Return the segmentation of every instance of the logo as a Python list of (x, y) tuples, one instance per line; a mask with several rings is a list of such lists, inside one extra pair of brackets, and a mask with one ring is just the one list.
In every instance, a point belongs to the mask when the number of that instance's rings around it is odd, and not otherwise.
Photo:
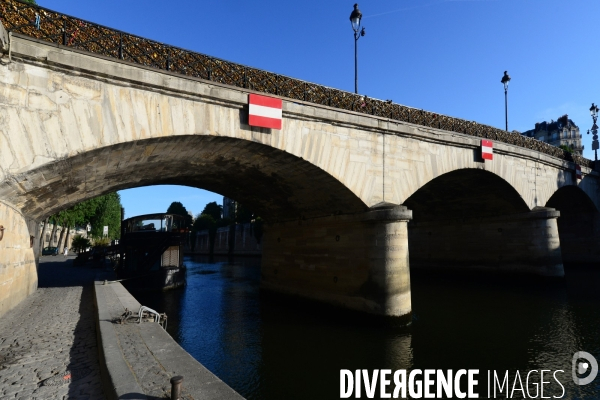
[[(580, 351), (573, 354), (572, 365), (572, 377), (575, 384), (580, 385), (586, 385), (592, 382), (596, 377), (598, 373), (598, 364), (596, 360), (590, 353), (584, 351)], [(585, 375), (589, 370), (589, 375), (586, 377), (580, 377), (581, 375)], [(586, 361), (579, 361), (584, 360)]]
[[(568, 378), (568, 373), (563, 370), (553, 370), (540, 368), (526, 371), (506, 371), (489, 370), (480, 376), (480, 370), (476, 369), (445, 370), (435, 369), (392, 370), (388, 369), (375, 370), (359, 369), (353, 371), (345, 369), (340, 370), (340, 398), (374, 398), (379, 394), (380, 398), (411, 398), (415, 399), (426, 398), (483, 398), (483, 393), (487, 393), (485, 398), (491, 399), (502, 398), (509, 399), (564, 398), (566, 391), (563, 381)], [(598, 374), (598, 362), (589, 352), (579, 351), (572, 356), (572, 380), (577, 385), (587, 385), (593, 382)], [(556, 393), (558, 389), (563, 392), (559, 395), (548, 396), (548, 393)]]

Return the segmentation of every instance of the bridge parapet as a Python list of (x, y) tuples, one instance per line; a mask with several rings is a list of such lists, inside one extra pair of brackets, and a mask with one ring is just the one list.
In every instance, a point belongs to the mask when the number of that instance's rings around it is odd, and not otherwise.
[(153, 68), (250, 90), (341, 109), (348, 110), (423, 126), (461, 133), (511, 144), (537, 151), (584, 166), (592, 168), (593, 162), (580, 156), (570, 154), (561, 149), (525, 136), (478, 123), (405, 106), (388, 101), (384, 101), (296, 79), (250, 67), (161, 43), (100, 25), (41, 7), (15, 0), (0, 0), (0, 19), (5, 28), (14, 34), (24, 35), (70, 48)]

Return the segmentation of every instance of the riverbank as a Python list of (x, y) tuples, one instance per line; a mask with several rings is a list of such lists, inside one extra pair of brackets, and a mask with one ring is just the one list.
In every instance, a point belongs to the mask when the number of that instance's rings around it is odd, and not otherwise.
[(38, 272), (39, 287), (35, 292), (0, 319), (0, 398), (31, 399), (75, 399), (98, 400), (119, 398), (136, 399), (170, 398), (170, 378), (176, 375), (183, 375), (183, 394), (185, 399), (242, 399), (239, 395), (191, 357), (157, 323), (127, 324), (119, 325), (111, 322), (127, 309), (137, 311), (141, 304), (119, 283), (101, 284), (116, 279), (111, 268), (93, 268), (91, 263), (74, 266), (75, 255), (66, 256), (41, 256)]
[(113, 278), (112, 272), (88, 267), (75, 267), (73, 263), (74, 255), (67, 256), (41, 256), (38, 270), (39, 288), (32, 294), (0, 318), (0, 398), (54, 399), (77, 399), (104, 400), (96, 340), (92, 282), (96, 279)]
[(183, 376), (182, 393), (184, 399), (244, 399), (182, 349), (160, 325), (154, 322), (130, 323), (119, 324), (115, 322), (127, 310), (137, 312), (141, 304), (118, 282), (96, 282), (94, 286), (97, 324), (101, 365), (106, 396), (111, 399), (126, 398), (164, 398), (169, 395), (171, 390), (170, 379), (175, 376)]

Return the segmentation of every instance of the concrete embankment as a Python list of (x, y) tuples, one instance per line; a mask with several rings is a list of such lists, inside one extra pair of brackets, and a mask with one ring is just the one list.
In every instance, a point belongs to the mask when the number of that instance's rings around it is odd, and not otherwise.
[(258, 233), (255, 224), (249, 223), (239, 224), (222, 227), (217, 229), (213, 241), (211, 241), (210, 235), (208, 230), (202, 230), (197, 232), (194, 240), (193, 250), (187, 249), (186, 253), (208, 255), (206, 254), (243, 256), (247, 255), (256, 256), (262, 255), (262, 249), (259, 237), (262, 237), (262, 233)]
[(118, 282), (108, 283), (96, 282), (94, 286), (99, 348), (105, 395), (112, 399), (132, 399), (169, 398), (171, 389), (170, 379), (175, 376), (183, 376), (182, 399), (244, 399), (242, 397), (183, 350), (159, 324), (153, 322), (129, 323), (120, 324), (115, 322), (126, 310), (137, 312), (140, 307), (139, 302)]

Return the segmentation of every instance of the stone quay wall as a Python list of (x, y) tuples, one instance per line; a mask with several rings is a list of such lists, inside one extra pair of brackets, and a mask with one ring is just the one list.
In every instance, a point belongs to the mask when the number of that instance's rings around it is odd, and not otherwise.
[(38, 285), (37, 270), (37, 251), (39, 244), (39, 224), (32, 220), (26, 219), (18, 210), (6, 203), (0, 201), (0, 224), (4, 229), (0, 234), (2, 238), (0, 242), (0, 295), (0, 317), (22, 301), (35, 291)]
[[(237, 224), (233, 226), (222, 227), (217, 229), (214, 243), (213, 254), (224, 255), (262, 255), (262, 249), (261, 244), (257, 239), (255, 235), (254, 228), (250, 222), (245, 224)], [(197, 231), (194, 250), (190, 253), (197, 254), (211, 254), (210, 239), (208, 230)]]

